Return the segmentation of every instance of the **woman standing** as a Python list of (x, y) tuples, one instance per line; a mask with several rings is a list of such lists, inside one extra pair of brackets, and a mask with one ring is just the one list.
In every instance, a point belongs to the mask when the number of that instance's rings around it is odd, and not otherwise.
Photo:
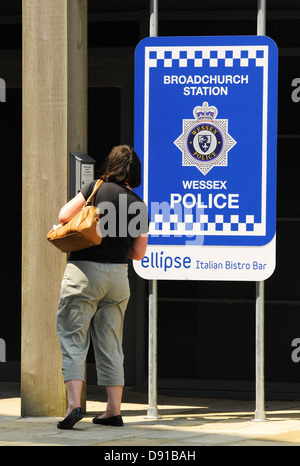
[[(113, 148), (108, 157), (104, 173), (101, 177), (104, 181), (95, 195), (95, 203), (100, 209), (100, 226), (102, 241), (100, 245), (81, 250), (70, 254), (62, 282), (57, 317), (57, 329), (61, 344), (64, 380), (66, 384), (68, 407), (65, 419), (59, 422), (57, 427), (61, 429), (70, 429), (83, 417), (80, 405), (82, 386), (84, 378), (85, 362), (91, 338), (93, 343), (97, 374), (97, 384), (106, 386), (107, 398), (106, 412), (92, 420), (96, 424), (115, 425), (120, 426), (124, 424), (121, 415), (121, 404), (124, 382), (124, 377), (122, 339), (124, 315), (130, 295), (128, 276), (127, 258), (142, 260), (147, 246), (148, 218), (147, 209), (144, 203), (132, 190), (141, 184), (141, 165), (137, 155), (130, 146), (122, 145)], [(83, 187), (81, 191), (62, 208), (59, 214), (60, 223), (67, 223), (83, 206), (94, 188), (95, 181)]]

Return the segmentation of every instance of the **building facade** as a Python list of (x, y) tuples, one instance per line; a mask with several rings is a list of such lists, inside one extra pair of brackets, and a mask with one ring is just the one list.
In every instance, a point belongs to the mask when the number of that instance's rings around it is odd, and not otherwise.
[[(163, 392), (200, 396), (253, 397), (255, 386), (255, 282), (242, 282), (160, 281), (158, 287), (158, 389)], [(299, 274), (300, 252), (298, 241), (300, 234), (300, 193), (297, 159), (300, 137), (300, 13), (298, 0), (268, 0), (266, 34), (277, 43), (279, 52), (277, 203), (277, 263), (275, 273), (265, 282), (265, 366), (266, 398), (300, 399), (300, 312)], [(88, 0), (88, 154), (96, 160), (96, 172), (100, 170), (104, 157), (112, 146), (122, 143), (134, 144), (134, 50), (140, 40), (149, 35), (149, 0), (138, 0), (103, 2)], [(15, 209), (11, 222), (15, 233), (15, 240), (9, 249), (10, 258), (3, 271), (1, 286), (2, 295), (0, 381), (19, 381), (21, 358), (21, 295), (22, 139), (22, 0), (12, 0), (0, 6), (0, 78), (4, 80), (6, 94), (1, 93), (0, 111), (3, 172), (2, 190)], [(215, 0), (213, 9), (196, 1), (187, 2), (159, 0), (159, 36), (244, 35), (256, 35), (257, 1)], [(126, 385), (143, 390), (147, 388), (148, 318), (148, 282), (138, 278), (130, 265), (130, 277), (132, 294), (125, 321), (124, 340)], [(96, 382), (92, 347), (88, 356), (88, 384)]]

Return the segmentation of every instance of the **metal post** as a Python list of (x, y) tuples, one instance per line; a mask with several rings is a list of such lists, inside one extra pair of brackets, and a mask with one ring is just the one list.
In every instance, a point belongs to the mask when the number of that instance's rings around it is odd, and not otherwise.
[[(150, 281), (149, 302), (149, 309), (148, 350), (148, 403), (147, 418), (158, 419), (157, 396), (157, 281), (155, 280)], [(150, 36), (153, 37), (158, 35), (158, 0), (150, 0)]]
[(257, 17), (257, 35), (266, 35), (266, 0), (258, 0)]
[(264, 397), (265, 399), (264, 380), (264, 281), (256, 282), (256, 400), (255, 421), (265, 421), (266, 419)]
[[(256, 400), (255, 421), (266, 421), (265, 404), (264, 374), (264, 281), (256, 282)], [(265, 35), (266, 31), (266, 0), (258, 0), (257, 27), (257, 35)]]
[(150, 281), (149, 306), (149, 328), (148, 333), (149, 337), (148, 360), (148, 403), (147, 418), (155, 419), (159, 418), (158, 414), (157, 401), (157, 281), (155, 280)]
[(150, 0), (150, 37), (158, 36), (158, 0)]

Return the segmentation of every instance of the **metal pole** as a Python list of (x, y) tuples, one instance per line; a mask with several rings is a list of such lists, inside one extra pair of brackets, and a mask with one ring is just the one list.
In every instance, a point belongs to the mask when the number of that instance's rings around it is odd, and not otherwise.
[(265, 404), (264, 397), (265, 399), (264, 380), (264, 281), (256, 282), (256, 400), (255, 421), (266, 421)]
[[(264, 281), (256, 282), (256, 400), (255, 421), (266, 421), (265, 404), (264, 374)], [(266, 0), (258, 0), (257, 27), (257, 35), (265, 35), (266, 31)]]
[[(157, 281), (155, 280), (150, 281), (149, 300), (149, 315), (148, 344), (148, 403), (147, 418), (155, 419), (159, 419), (157, 404)], [(158, 0), (150, 0), (150, 36), (153, 37), (158, 35)]]
[(148, 353), (148, 403), (147, 418), (155, 419), (159, 418), (158, 414), (157, 401), (157, 280), (150, 281), (149, 306), (149, 328), (148, 332), (149, 338), (148, 346), (149, 344)]
[(258, 6), (257, 11), (258, 9), (257, 16), (257, 35), (266, 35), (266, 0), (258, 0)]
[(150, 37), (154, 37), (158, 36), (158, 0), (150, 0)]

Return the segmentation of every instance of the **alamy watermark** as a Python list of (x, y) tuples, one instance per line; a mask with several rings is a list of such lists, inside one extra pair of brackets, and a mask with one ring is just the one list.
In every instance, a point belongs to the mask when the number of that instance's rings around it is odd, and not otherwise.
[(119, 211), (118, 213), (115, 204), (109, 201), (103, 201), (97, 205), (101, 215), (100, 222), (101, 237), (128, 237), (126, 236), (136, 237), (141, 233), (146, 233), (148, 229), (148, 217), (147, 208), (142, 201), (137, 201), (127, 205), (127, 194), (119, 194)]
[(292, 92), (291, 95), (292, 101), (296, 103), (298, 103), (300, 100), (300, 78), (294, 78), (291, 84), (291, 86), (295, 88)]
[(300, 338), (296, 338), (292, 341), (291, 346), (294, 348), (291, 354), (291, 358), (294, 363), (296, 363), (300, 362)]
[[(191, 231), (181, 230), (180, 227), (187, 219), (195, 218), (197, 223), (201, 224), (201, 217), (204, 211), (204, 204), (198, 200), (197, 204), (193, 199), (185, 199), (182, 203), (177, 199), (169, 203), (165, 201), (161, 202), (151, 202), (149, 208), (149, 214), (147, 207), (143, 201), (137, 201), (128, 205), (127, 194), (119, 194), (119, 208), (117, 209), (114, 203), (107, 201), (103, 201), (97, 205), (100, 212), (99, 233), (103, 238), (108, 236), (112, 238), (118, 237), (122, 238), (128, 236), (135, 237), (148, 232), (149, 220), (150, 216), (150, 228), (149, 233), (151, 236), (176, 237), (184, 237), (186, 245), (202, 245), (204, 240), (204, 235), (200, 234), (196, 234)], [(164, 227), (158, 231), (154, 230), (158, 218), (164, 219)]]
[(0, 78), (0, 102), (6, 102), (6, 84), (4, 79)]
[(2, 362), (6, 362), (6, 344), (4, 340), (5, 339), (0, 338), (0, 363)]

